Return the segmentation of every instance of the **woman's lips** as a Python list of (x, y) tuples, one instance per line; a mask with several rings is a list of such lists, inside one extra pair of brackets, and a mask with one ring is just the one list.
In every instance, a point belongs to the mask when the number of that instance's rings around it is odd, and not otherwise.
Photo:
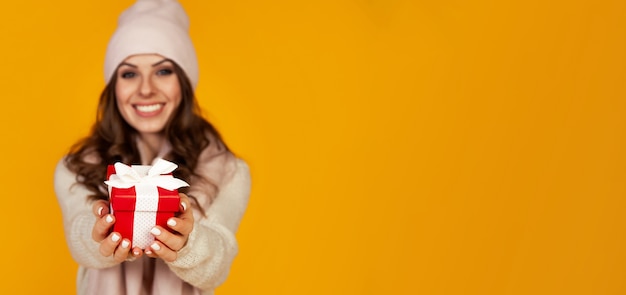
[(134, 105), (134, 107), (137, 111), (138, 114), (142, 116), (152, 116), (158, 114), (163, 108), (164, 104), (162, 103), (155, 103), (157, 104), (141, 105)]

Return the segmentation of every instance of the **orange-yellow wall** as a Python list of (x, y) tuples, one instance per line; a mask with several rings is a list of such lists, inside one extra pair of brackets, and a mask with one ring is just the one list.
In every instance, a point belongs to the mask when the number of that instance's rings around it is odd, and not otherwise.
[[(333, 0), (311, 1), (186, 1), (182, 1), (189, 13), (202, 71), (197, 95), (208, 117), (217, 125), (232, 148), (250, 163), (253, 176), (252, 200), (238, 232), (240, 251), (229, 278), (216, 294), (625, 294), (626, 288), (626, 4), (622, 1), (485, 1)], [(103, 85), (102, 64), (105, 48), (118, 14), (133, 1), (22, 1), (4, 2), (0, 11), (0, 96), (0, 113), (2, 210), (0, 294), (73, 294), (76, 267), (64, 243), (60, 213), (52, 189), (53, 166), (73, 142), (88, 132), (94, 116), (97, 97)]]

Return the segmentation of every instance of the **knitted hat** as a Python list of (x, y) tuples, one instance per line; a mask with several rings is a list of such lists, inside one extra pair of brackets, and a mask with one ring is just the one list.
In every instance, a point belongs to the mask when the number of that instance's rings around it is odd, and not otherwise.
[(175, 0), (137, 0), (135, 4), (128, 8), (119, 16), (117, 29), (110, 40), (107, 49), (104, 68), (105, 80), (108, 84), (120, 63), (130, 56), (137, 54), (158, 54), (170, 59), (179, 65), (190, 79), (195, 90), (198, 80), (198, 64), (193, 44), (188, 33), (189, 20), (182, 6)]

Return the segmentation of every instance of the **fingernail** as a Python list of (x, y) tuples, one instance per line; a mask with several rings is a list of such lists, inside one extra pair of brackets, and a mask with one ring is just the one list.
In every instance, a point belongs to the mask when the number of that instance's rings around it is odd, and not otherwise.
[(116, 233), (115, 232), (112, 236), (112, 241), (115, 242), (119, 241), (121, 237)]
[(181, 202), (182, 208), (183, 206), (183, 211), (186, 211), (187, 207), (186, 203), (185, 202)]
[(130, 244), (131, 243), (127, 240), (122, 241), (122, 245), (121, 243), (122, 248), (128, 248)]
[(155, 227), (150, 230), (150, 231), (153, 235), (157, 236), (161, 234), (161, 231), (157, 228)]
[(177, 223), (176, 222), (173, 218), (171, 218), (167, 221), (167, 225), (169, 225), (171, 227), (176, 226)]
[(112, 223), (113, 221), (113, 219), (111, 215), (107, 215), (105, 219), (107, 223)]
[(160, 246), (156, 243), (155, 243), (150, 246), (153, 250), (157, 251), (160, 250)]
[(133, 253), (134, 256), (139, 256), (140, 255), (140, 251), (136, 250), (134, 250)]
[(103, 207), (99, 207), (98, 210), (98, 216), (101, 216), (102, 214), (102, 212), (104, 208)]
[(146, 251), (145, 249), (145, 253), (149, 255), (152, 254), (152, 250), (151, 252), (148, 248)]

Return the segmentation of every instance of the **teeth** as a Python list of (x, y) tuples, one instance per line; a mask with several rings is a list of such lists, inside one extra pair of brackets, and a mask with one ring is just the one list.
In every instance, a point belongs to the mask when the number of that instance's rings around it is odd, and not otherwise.
[(160, 109), (163, 106), (160, 104), (154, 104), (152, 105), (137, 105), (136, 108), (138, 110), (141, 112), (153, 112)]

